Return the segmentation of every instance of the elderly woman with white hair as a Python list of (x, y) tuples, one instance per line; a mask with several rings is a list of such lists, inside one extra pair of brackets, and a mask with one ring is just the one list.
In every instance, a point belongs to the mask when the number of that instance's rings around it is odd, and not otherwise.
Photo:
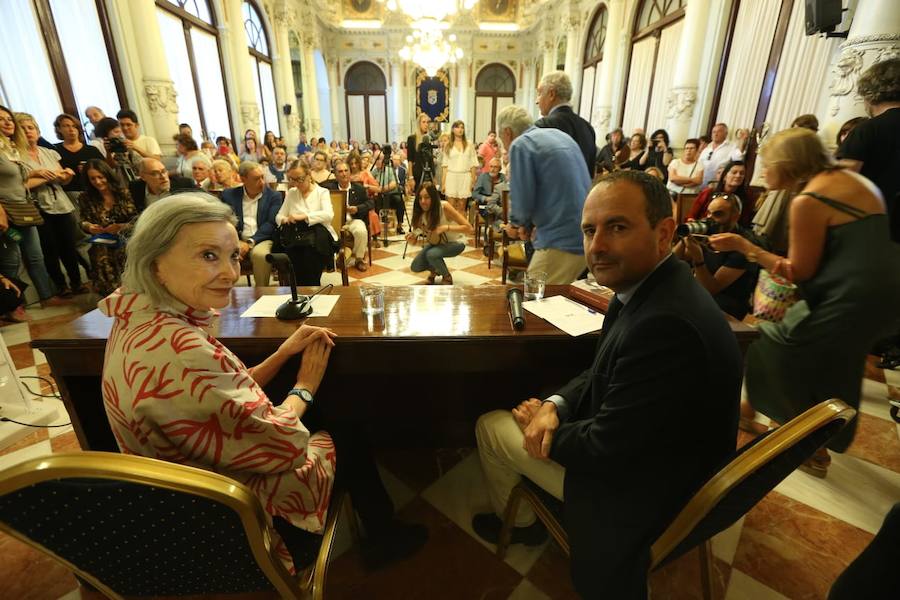
[[(301, 326), (261, 363), (249, 368), (207, 330), (218, 310), (229, 305), (232, 288), (239, 277), (239, 241), (233, 213), (227, 205), (201, 193), (183, 193), (149, 206), (141, 215), (128, 242), (127, 260), (121, 288), (100, 302), (100, 310), (114, 321), (107, 345), (102, 385), (105, 409), (121, 452), (176, 462), (221, 473), (249, 485), (260, 498), (282, 540), (275, 540), (287, 568), (299, 570), (310, 560), (325, 521), (335, 477), (347, 488), (368, 535), (361, 552), (371, 566), (412, 555), (425, 541), (428, 533), (422, 526), (406, 525), (393, 519), (393, 506), (382, 484), (369, 451), (356, 435), (330, 426), (328, 432), (314, 428), (313, 400), (325, 372), (336, 334), (325, 328)], [(262, 389), (297, 354), (302, 356), (294, 387), (276, 407)]]

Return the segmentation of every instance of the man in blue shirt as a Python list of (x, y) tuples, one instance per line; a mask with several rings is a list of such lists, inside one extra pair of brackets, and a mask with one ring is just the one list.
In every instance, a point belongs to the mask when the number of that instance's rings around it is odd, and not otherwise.
[(582, 209), (591, 185), (580, 148), (572, 138), (556, 129), (534, 127), (531, 116), (520, 106), (512, 105), (503, 109), (497, 116), (497, 128), (501, 139), (509, 154), (510, 190), (510, 210), (507, 231), (513, 238), (528, 239), (534, 229), (532, 238), (535, 251), (528, 268), (529, 272), (547, 272), (547, 284), (569, 284), (586, 268), (580, 224)]
[(299, 142), (297, 148), (297, 153), (298, 157), (302, 157), (308, 152), (312, 151), (314, 149), (307, 142), (306, 135), (301, 133), (299, 137)]

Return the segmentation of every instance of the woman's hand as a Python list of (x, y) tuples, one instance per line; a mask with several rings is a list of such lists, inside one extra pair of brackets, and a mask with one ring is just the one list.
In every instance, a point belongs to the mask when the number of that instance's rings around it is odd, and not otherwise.
[(745, 238), (739, 235), (731, 233), (714, 234), (709, 237), (709, 243), (712, 248), (717, 251), (736, 251), (745, 255), (751, 250), (752, 244)]
[(318, 338), (308, 345), (303, 353), (300, 366), (297, 377), (297, 387), (309, 390), (313, 394), (315, 395), (327, 368), (328, 359), (331, 351), (331, 346)]
[(104, 228), (100, 227), (99, 225), (93, 224), (88, 224), (87, 230), (89, 234), (96, 235), (104, 232)]
[(406, 240), (409, 244), (414, 246), (418, 244), (418, 237), (412, 232), (411, 232), (406, 235)]
[(279, 348), (279, 352), (289, 356), (295, 355), (301, 353), (312, 343), (319, 340), (332, 347), (334, 346), (333, 338), (337, 337), (337, 334), (331, 330), (326, 328), (307, 325), (302, 325), (283, 342)]
[(17, 298), (21, 296), (21, 290), (9, 279), (0, 275), (0, 283), (5, 289), (10, 290), (15, 290)]
[(285, 219), (289, 223), (295, 223), (307, 221), (309, 216), (304, 213), (292, 213)]
[(101, 229), (102, 232), (114, 235), (118, 234), (124, 229), (126, 225), (118, 223), (113, 223)]

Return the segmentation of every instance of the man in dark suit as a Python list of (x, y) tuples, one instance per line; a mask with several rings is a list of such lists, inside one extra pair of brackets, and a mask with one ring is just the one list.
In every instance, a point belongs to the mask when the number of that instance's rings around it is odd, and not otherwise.
[(155, 158), (145, 158), (140, 161), (139, 178), (129, 183), (129, 190), (136, 208), (141, 211), (154, 202), (171, 195), (181, 192), (197, 189), (194, 180), (182, 177), (170, 177), (163, 163)]
[(348, 268), (355, 266), (360, 271), (367, 271), (368, 265), (365, 259), (368, 248), (368, 240), (369, 232), (368, 227), (370, 211), (374, 208), (374, 203), (369, 199), (363, 184), (350, 181), (350, 171), (348, 163), (343, 160), (338, 160), (334, 166), (335, 179), (324, 182), (321, 186), (333, 190), (347, 191), (347, 221), (343, 227), (353, 235), (354, 242), (351, 256), (347, 263)]
[(589, 122), (577, 115), (570, 104), (573, 90), (569, 76), (564, 71), (555, 71), (543, 76), (537, 90), (538, 96), (537, 101), (542, 117), (533, 124), (537, 127), (544, 128), (554, 128), (562, 131), (569, 135), (578, 145), (583, 155), (590, 179), (594, 177), (597, 151), (595, 131)]
[(281, 194), (270, 189), (265, 183), (264, 171), (259, 164), (251, 161), (243, 161), (238, 169), (243, 186), (224, 190), (221, 195), (221, 200), (230, 206), (237, 218), (237, 229), (240, 239), (240, 257), (242, 262), (249, 253), (252, 266), (255, 287), (269, 286), (271, 268), (265, 257), (271, 252), (276, 233), (275, 217), (281, 207), (283, 200)]
[[(599, 283), (615, 290), (594, 357), (583, 360), (589, 367), (546, 400), (531, 398), (510, 411), (497, 411), (481, 416), (476, 430), (479, 452), (494, 512), (475, 516), (472, 527), (486, 540), (496, 542), (500, 519), (510, 492), (524, 475), (564, 502), (564, 522), (571, 546), (572, 574), (575, 587), (583, 597), (646, 598), (650, 546), (701, 484), (712, 475), (735, 447), (742, 363), (735, 337), (711, 296), (693, 278), (689, 268), (669, 252), (674, 228), (670, 199), (663, 183), (641, 172), (621, 171), (605, 176), (587, 197), (581, 220), (587, 264)], [(544, 535), (529, 508), (519, 508), (512, 542), (538, 544)]]

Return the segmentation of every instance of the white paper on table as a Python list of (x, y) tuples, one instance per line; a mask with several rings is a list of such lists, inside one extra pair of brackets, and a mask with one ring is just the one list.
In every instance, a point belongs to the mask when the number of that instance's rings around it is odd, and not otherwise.
[(561, 295), (523, 302), (523, 308), (535, 315), (547, 321), (572, 336), (578, 336), (601, 329), (605, 318), (603, 314)]
[[(291, 294), (285, 294), (283, 295), (270, 295), (262, 296), (241, 315), (241, 317), (275, 317), (275, 313), (278, 307), (287, 301), (291, 299)], [(340, 297), (339, 295), (320, 295), (312, 298), (311, 303), (314, 312), (309, 317), (325, 317), (329, 316)]]

